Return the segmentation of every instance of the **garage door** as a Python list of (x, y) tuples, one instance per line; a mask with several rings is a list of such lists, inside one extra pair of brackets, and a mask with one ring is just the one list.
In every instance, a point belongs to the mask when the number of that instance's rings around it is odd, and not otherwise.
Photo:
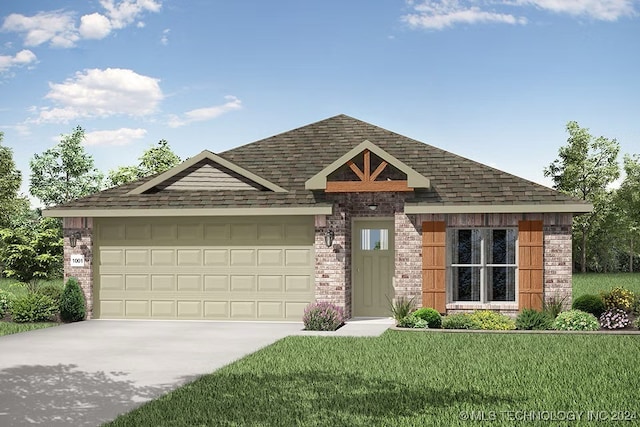
[(94, 289), (96, 318), (202, 319), (265, 320), (300, 320), (305, 306), (314, 299), (314, 223), (312, 217), (290, 217), (188, 218), (101, 218), (95, 220), (96, 242)]

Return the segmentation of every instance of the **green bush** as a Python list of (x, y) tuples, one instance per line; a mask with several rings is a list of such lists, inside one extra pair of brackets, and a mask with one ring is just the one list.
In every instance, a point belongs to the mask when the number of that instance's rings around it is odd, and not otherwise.
[(428, 322), (425, 320), (416, 316), (413, 312), (410, 315), (406, 316), (398, 322), (397, 326), (403, 328), (428, 328)]
[(16, 298), (11, 305), (11, 310), (12, 320), (19, 323), (30, 322), (42, 322), (50, 320), (57, 313), (57, 306), (53, 300), (48, 296), (36, 293), (29, 293), (29, 294)]
[(476, 324), (473, 321), (470, 314), (466, 313), (461, 313), (457, 314), (448, 314), (442, 318), (442, 328), (447, 329), (478, 329)]
[(59, 286), (48, 284), (50, 285), (43, 285), (37, 289), (37, 293), (48, 296), (58, 305), (60, 301), (62, 290)]
[(605, 306), (607, 310), (615, 308), (618, 308), (627, 312), (631, 310), (634, 304), (635, 298), (633, 292), (629, 290), (622, 287), (615, 287), (607, 292), (601, 292), (601, 296)]
[(640, 316), (636, 318), (634, 322), (634, 326), (639, 329), (640, 329)]
[(61, 319), (65, 322), (74, 322), (84, 320), (86, 313), (86, 308), (84, 295), (76, 278), (72, 277), (68, 279), (61, 296), (59, 306)]
[(547, 312), (524, 308), (515, 321), (516, 329), (521, 330), (550, 330), (554, 320)]
[(570, 310), (561, 313), (558, 315), (553, 324), (553, 329), (557, 330), (574, 331), (593, 331), (601, 329), (597, 318), (593, 314), (584, 312), (579, 310)]
[(426, 321), (429, 328), (433, 329), (437, 329), (442, 327), (442, 317), (438, 311), (432, 308), (421, 308), (412, 313), (412, 314), (417, 317)]
[(403, 319), (409, 315), (414, 307), (414, 298), (408, 298), (404, 296), (401, 296), (396, 298), (392, 301), (387, 298), (389, 304), (390, 310), (394, 319), (399, 322)]
[(489, 310), (479, 310), (474, 312), (470, 315), (471, 321), (478, 327), (474, 329), (491, 330), (513, 330), (516, 328), (514, 320), (505, 315)]
[(303, 316), (303, 322), (305, 330), (326, 331), (334, 331), (344, 324), (344, 316), (342, 308), (328, 302), (315, 302), (310, 304), (305, 308)]
[(572, 305), (572, 309), (579, 310), (592, 314), (598, 318), (605, 310), (605, 306), (602, 297), (598, 295), (590, 294), (585, 294), (580, 296), (574, 300)]
[(13, 294), (4, 290), (0, 289), (0, 319), (2, 319), (9, 310), (10, 312), (11, 305), (14, 298)]
[(636, 293), (635, 296), (634, 303), (632, 309), (633, 314), (637, 315), (635, 316), (640, 316), (640, 293)]

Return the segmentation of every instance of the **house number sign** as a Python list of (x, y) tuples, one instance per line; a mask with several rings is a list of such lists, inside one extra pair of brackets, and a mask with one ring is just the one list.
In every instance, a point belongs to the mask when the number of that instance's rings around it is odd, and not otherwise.
[(70, 266), (73, 267), (84, 267), (85, 263), (84, 255), (82, 254), (72, 254), (70, 260)]

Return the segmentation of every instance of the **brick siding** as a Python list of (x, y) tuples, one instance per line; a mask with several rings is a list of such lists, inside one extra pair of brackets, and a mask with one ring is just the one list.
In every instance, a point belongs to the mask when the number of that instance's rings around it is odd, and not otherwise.
[[(77, 278), (85, 297), (87, 318), (91, 320), (93, 313), (93, 218), (73, 217), (75, 218), (64, 218), (63, 223), (64, 247), (64, 276), (65, 284), (68, 277), (73, 277)], [(84, 267), (71, 267), (70, 259), (72, 254), (82, 254), (84, 257)], [(79, 231), (82, 237), (77, 241), (75, 249), (71, 247), (69, 236)]]

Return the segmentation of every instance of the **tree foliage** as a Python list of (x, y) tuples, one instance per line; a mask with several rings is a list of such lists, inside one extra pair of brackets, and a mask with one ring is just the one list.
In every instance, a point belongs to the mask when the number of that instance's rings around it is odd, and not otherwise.
[(103, 176), (94, 166), (93, 158), (85, 152), (82, 142), (84, 138), (84, 130), (78, 125), (70, 135), (62, 135), (60, 143), (39, 155), (37, 153), (30, 162), (30, 167), (32, 172), (29, 189), (32, 195), (40, 199), (46, 207), (64, 203), (96, 192), (101, 188)]
[(162, 139), (157, 144), (144, 151), (142, 155), (139, 159), (138, 165), (132, 166), (122, 166), (117, 169), (109, 171), (107, 182), (108, 187), (121, 185), (152, 175), (164, 172), (180, 163), (181, 159), (174, 153), (166, 140)]
[(581, 271), (585, 272), (587, 268), (587, 244), (589, 240), (589, 234), (594, 231), (594, 226), (602, 217), (602, 207), (606, 205), (607, 199), (612, 197), (607, 187), (618, 178), (620, 173), (617, 159), (620, 148), (618, 142), (614, 139), (608, 139), (602, 136), (595, 138), (590, 134), (588, 129), (580, 127), (576, 121), (570, 121), (566, 127), (569, 137), (566, 145), (559, 149), (559, 158), (552, 162), (544, 171), (544, 175), (553, 179), (555, 189), (570, 195), (592, 203), (595, 209), (592, 213), (581, 215), (574, 219), (574, 244), (579, 241), (579, 246), (573, 246), (580, 257), (580, 265)]
[(11, 219), (14, 212), (24, 205), (25, 199), (19, 196), (18, 192), (22, 182), (21, 172), (16, 167), (13, 157), (13, 153), (10, 148), (2, 145), (4, 135), (0, 131), (0, 227), (9, 227), (11, 224)]
[(28, 284), (34, 288), (37, 281), (43, 279), (54, 277), (61, 275), (63, 254), (63, 242), (61, 225), (59, 219), (49, 218), (43, 218), (35, 229), (24, 228), (16, 229), (5, 228), (0, 230), (0, 238), (2, 245), (0, 254), (4, 263), (4, 273), (8, 276)]
[(637, 154), (633, 155), (625, 155), (624, 159), (624, 163), (625, 178), (617, 192), (617, 198), (616, 203), (619, 208), (621, 217), (623, 218), (625, 232), (621, 239), (625, 246), (626, 252), (628, 256), (628, 270), (633, 272), (634, 266), (634, 261), (640, 254), (640, 155)]

